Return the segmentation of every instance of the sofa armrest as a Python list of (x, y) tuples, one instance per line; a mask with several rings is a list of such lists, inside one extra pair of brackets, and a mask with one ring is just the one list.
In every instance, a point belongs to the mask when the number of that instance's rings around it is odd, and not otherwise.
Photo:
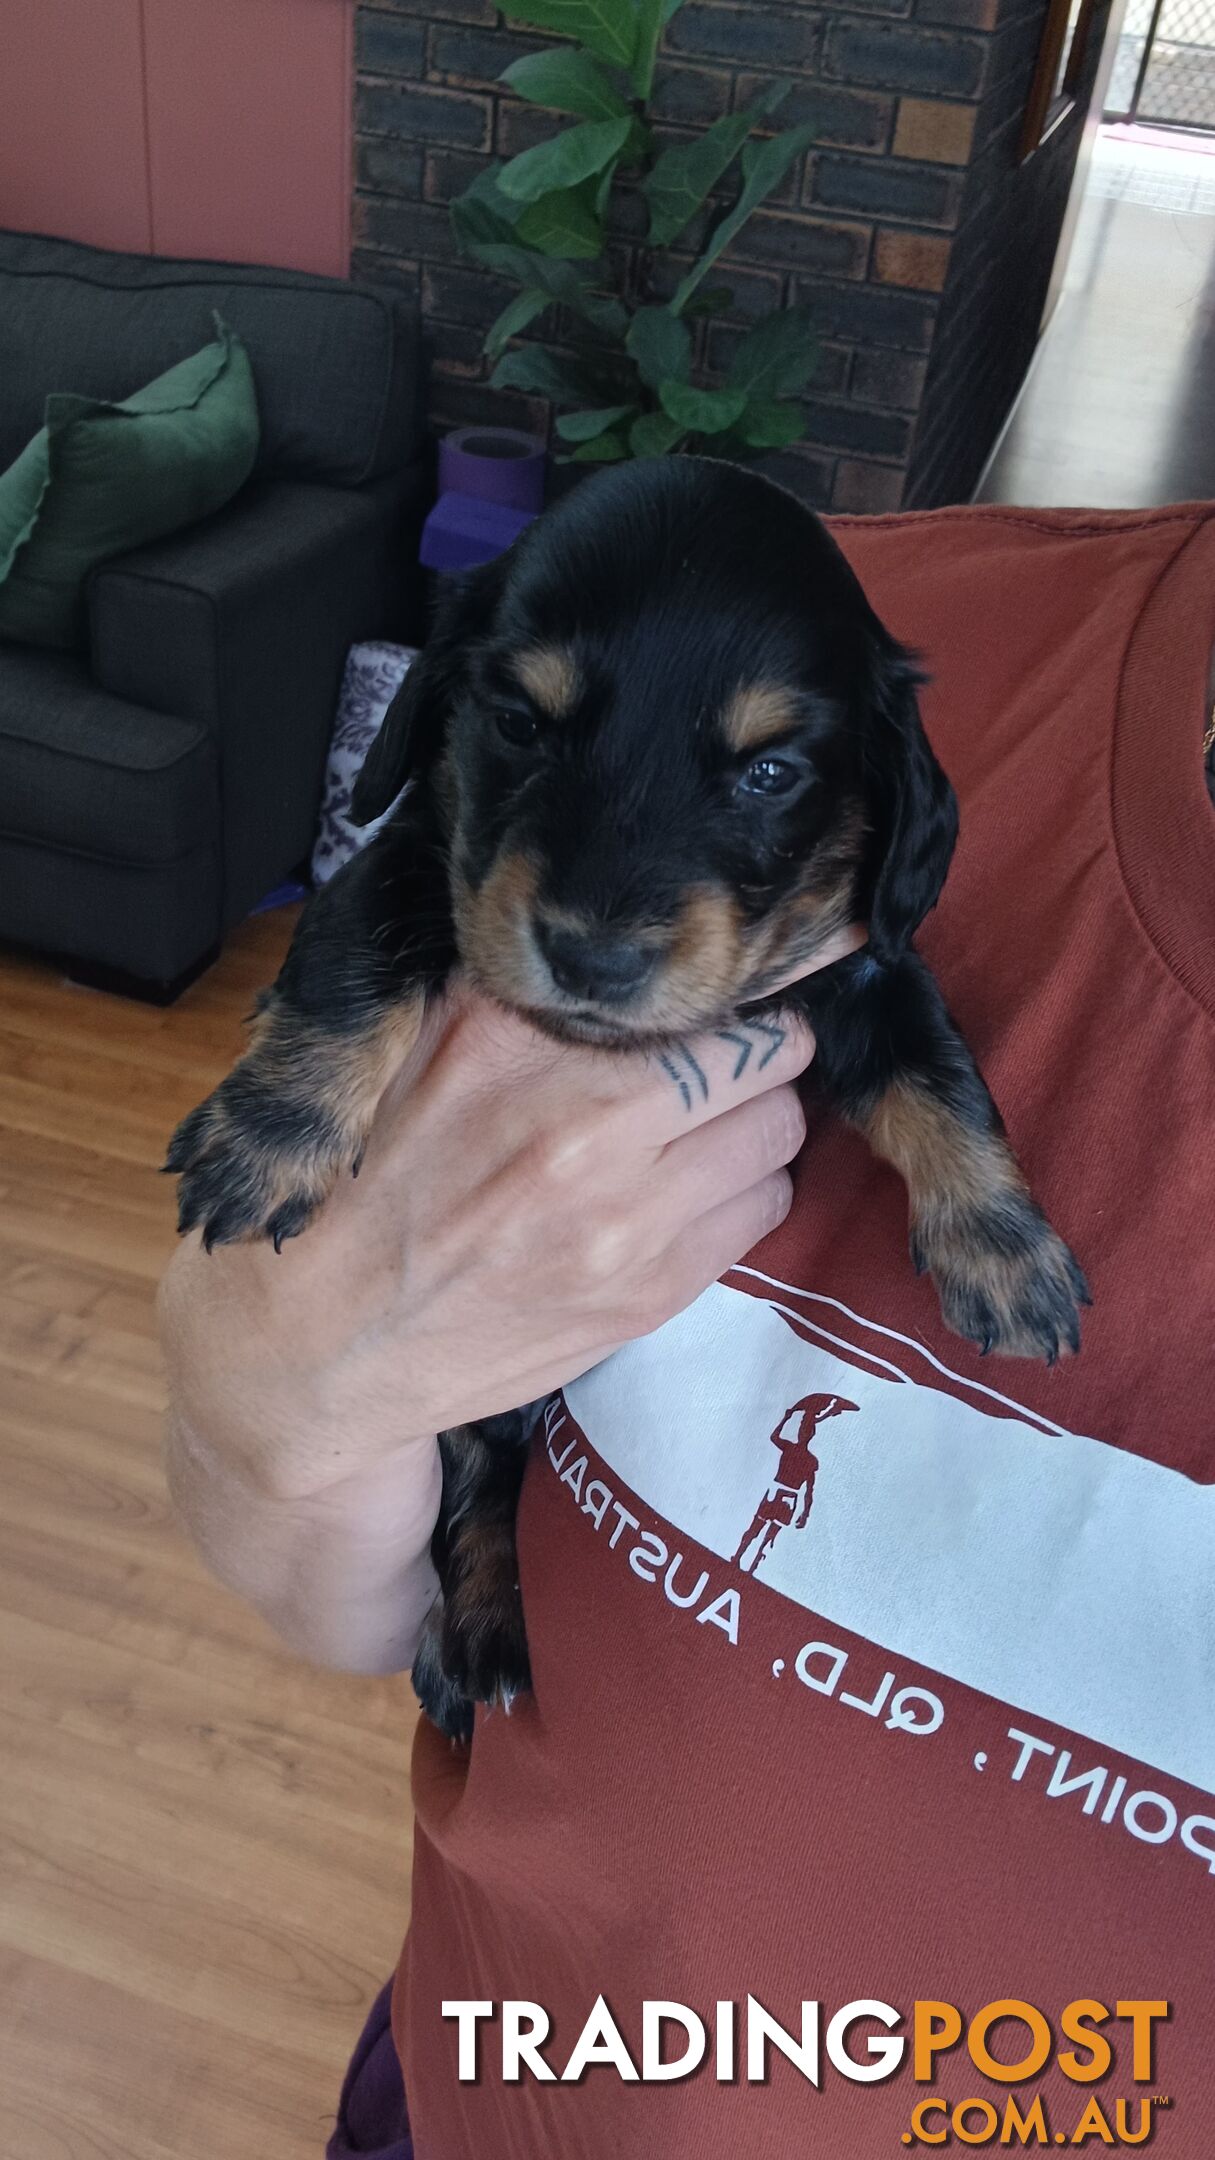
[(353, 641), (389, 635), (403, 613), (402, 534), (415, 487), (409, 476), (352, 491), (308, 483), (272, 481), (254, 484), (221, 513), (188, 531), (104, 564), (89, 580), (88, 603), (93, 677), (111, 695), (202, 723), (215, 739), (220, 775), (223, 859), (222, 925), (229, 926), (309, 854), (344, 659)]

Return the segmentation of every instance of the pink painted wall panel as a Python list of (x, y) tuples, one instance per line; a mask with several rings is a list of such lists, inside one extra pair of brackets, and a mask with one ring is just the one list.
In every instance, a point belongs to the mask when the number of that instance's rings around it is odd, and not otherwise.
[(344, 276), (349, 260), (352, 0), (144, 0), (153, 242), (156, 253), (266, 262)]
[(0, 0), (0, 223), (16, 230), (43, 231), (104, 246), (137, 251), (149, 248), (151, 228), (147, 181), (139, 0)]
[(0, 0), (0, 224), (124, 249), (276, 264), (343, 276), (349, 267), (353, 0)]

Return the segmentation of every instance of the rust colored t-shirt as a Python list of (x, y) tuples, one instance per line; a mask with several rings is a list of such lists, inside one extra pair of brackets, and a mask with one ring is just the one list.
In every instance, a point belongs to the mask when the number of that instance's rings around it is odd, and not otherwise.
[[(1215, 951), (1215, 827), (1200, 756), (1215, 619), (1215, 509), (1179, 508), (1140, 515), (969, 510), (841, 523), (834, 528), (882, 617), (931, 667), (924, 717), (962, 801), (962, 838), (944, 897), (919, 941), (988, 1077), (1037, 1196), (1079, 1255), (1095, 1291), (1081, 1358), (1057, 1367), (983, 1359), (942, 1327), (932, 1288), (908, 1264), (903, 1188), (825, 1109), (814, 1111), (786, 1225), (688, 1312), (564, 1391), (529, 1462), (520, 1519), (520, 1559), (536, 1693), (480, 1723), (469, 1754), (418, 1731), (414, 1915), (394, 2012), (419, 2160), (876, 2160), (906, 2149), (916, 2101), (1042, 2097), (1050, 2143), (1075, 2131), (1094, 2095), (1134, 2133), (1142, 2097), (1164, 2095), (1152, 2146), (1167, 2160), (1215, 2154)], [(673, 2000), (714, 2023), (749, 1996), (796, 2035), (803, 2005), (879, 2001), (903, 2013), (934, 1997), (964, 2012), (1019, 1998), (1053, 2023), (1071, 2002), (1161, 2001), (1150, 2084), (1134, 2083), (1129, 2022), (1108, 2024), (1116, 2067), (1091, 2086), (1048, 2068), (1010, 2088), (981, 2075), (963, 2044), (939, 2055), (931, 2081), (851, 2082), (824, 2057), (820, 2089), (774, 2049), (766, 2082), (719, 2081), (713, 2061), (674, 2083), (631, 2082), (602, 2062), (574, 2082), (502, 2081), (496, 2023), (481, 2025), (479, 2080), (460, 2083), (450, 2001), (533, 2000), (553, 2021), (543, 2053), (559, 2073), (600, 1993), (637, 2062), (644, 2001)], [(789, 1412), (819, 1397), (841, 1407), (799, 1430), (817, 1464), (809, 1505), (775, 1506)], [(993, 2032), (992, 2053), (1014, 2063), (1031, 2049), (1025, 2025)], [(963, 2149), (945, 2111), (922, 2121)], [(980, 2108), (961, 2118), (972, 2145), (989, 2120)], [(863, 2065), (871, 2024), (846, 2043)]]

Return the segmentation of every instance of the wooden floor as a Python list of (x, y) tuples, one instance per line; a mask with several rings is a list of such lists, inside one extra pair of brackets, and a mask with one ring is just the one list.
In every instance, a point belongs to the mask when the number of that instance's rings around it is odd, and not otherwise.
[(281, 1651), (265, 1627), (207, 1579), (169, 1517), (159, 1458), (164, 1392), (154, 1335), (153, 1286), (173, 1243), (171, 1187), (155, 1173), (171, 1125), (232, 1062), (253, 989), (274, 973), (290, 920), (277, 914), (246, 927), (214, 970), (167, 1014), (68, 986), (43, 967), (0, 957), (0, 2160), (318, 2160), (325, 2147), (345, 2061), (375, 1990), (394, 1965), (407, 1912), (407, 1744), (413, 1717), (405, 1685), (315, 1673)]

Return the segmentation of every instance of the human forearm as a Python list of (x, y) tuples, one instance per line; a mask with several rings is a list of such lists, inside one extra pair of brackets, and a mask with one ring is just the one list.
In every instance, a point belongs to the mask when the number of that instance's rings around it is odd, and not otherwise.
[(393, 1672), (408, 1668), (435, 1585), (429, 1558), (429, 1538), (439, 1503), (440, 1475), (437, 1449), (431, 1440), (404, 1442), (397, 1452), (306, 1499), (277, 1499), (250, 1481), (234, 1452), (175, 1413), (169, 1417), (166, 1464), (173, 1503), (203, 1560), (222, 1581), (257, 1608), (293, 1650), (319, 1664), (360, 1672)]
[(279, 1259), (269, 1247), (241, 1247), (207, 1255), (195, 1238), (180, 1246), (161, 1288), (161, 1317), (170, 1395), (166, 1461), (171, 1493), (180, 1519), (212, 1572), (256, 1607), (295, 1650), (319, 1663), (367, 1672), (407, 1668), (435, 1585), (428, 1554), (441, 1484), (437, 1445), (425, 1431), (426, 1411), (412, 1415), (400, 1379), (377, 1420), (360, 1397), (353, 1373), (366, 1363), (350, 1350), (340, 1288), (351, 1272), (343, 1254), (329, 1255), (322, 1238)]

